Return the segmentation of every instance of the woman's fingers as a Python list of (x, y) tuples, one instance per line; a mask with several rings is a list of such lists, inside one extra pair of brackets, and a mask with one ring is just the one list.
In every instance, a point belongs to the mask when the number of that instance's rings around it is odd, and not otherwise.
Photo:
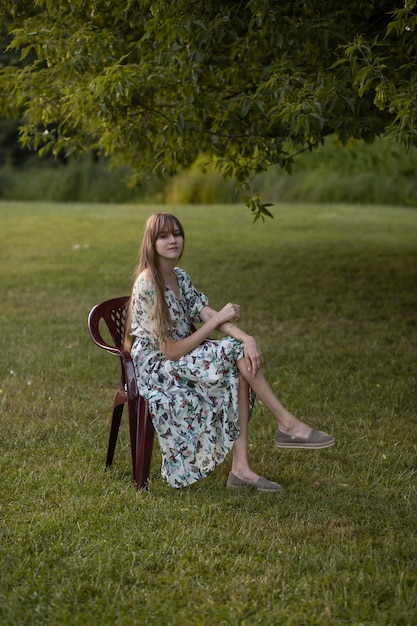
[(224, 306), (218, 314), (220, 318), (221, 322), (231, 321), (231, 320), (236, 318), (237, 321), (239, 321), (242, 313), (241, 308), (238, 304), (229, 303)]
[(253, 376), (255, 378), (262, 365), (263, 361), (263, 359), (261, 353), (257, 353), (255, 354), (250, 354), (246, 355), (246, 359), (248, 370)]
[(228, 305), (230, 308), (232, 313), (231, 318), (236, 318), (238, 322), (239, 321), (241, 317), (241, 308), (240, 306), (236, 304), (231, 303)]
[(249, 336), (244, 341), (244, 350), (245, 358), (248, 370), (254, 378), (257, 374), (262, 365), (263, 361), (262, 353), (254, 338)]

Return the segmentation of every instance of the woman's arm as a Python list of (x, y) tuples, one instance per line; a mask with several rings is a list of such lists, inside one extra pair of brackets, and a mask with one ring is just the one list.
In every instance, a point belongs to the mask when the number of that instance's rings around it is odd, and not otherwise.
[[(243, 342), (243, 339), (249, 336), (230, 321), (228, 321), (216, 327), (216, 329), (237, 339)], [(205, 306), (200, 313), (201, 320), (205, 322), (216, 316), (218, 313), (213, 309), (209, 306)], [(237, 324), (240, 320), (241, 316), (241, 308), (239, 305), (235, 305), (236, 307), (236, 313), (235, 318)], [(237, 330), (236, 334), (231, 335), (230, 332), (234, 328)]]
[[(254, 338), (249, 335), (235, 324), (229, 321), (225, 322), (216, 328), (226, 334), (242, 342), (244, 346), (245, 359), (248, 371), (255, 377), (257, 374), (263, 362), (262, 353)], [(209, 320), (217, 315), (216, 311), (207, 305), (201, 311), (200, 316), (203, 321)], [(239, 322), (242, 314), (241, 307), (238, 307), (238, 315), (235, 316), (238, 323)]]
[[(165, 357), (170, 360), (177, 360), (198, 346), (216, 329), (220, 329), (226, 325), (232, 319), (240, 316), (240, 307), (235, 304), (229, 303), (218, 312), (206, 306), (202, 310), (200, 314), (201, 320), (205, 323), (189, 336), (180, 340), (167, 340), (160, 343), (160, 348)], [(208, 315), (205, 309), (211, 309)]]

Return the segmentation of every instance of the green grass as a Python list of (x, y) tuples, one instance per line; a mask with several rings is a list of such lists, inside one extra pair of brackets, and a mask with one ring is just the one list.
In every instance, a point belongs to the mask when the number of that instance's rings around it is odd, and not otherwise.
[(159, 476), (160, 456), (155, 445), (149, 493), (136, 493), (131, 480), (127, 424), (124, 420), (112, 470), (103, 471), (112, 401), (118, 382), (118, 360), (97, 349), (89, 338), (86, 322), (90, 308), (101, 300), (128, 293), (145, 219), (156, 207), (4, 203), (0, 205), (1, 341), (0, 364), (1, 447), (0, 460), (1, 485), (0, 620), (1, 625), (253, 625), (410, 625), (416, 623), (417, 605), (416, 473), (417, 213), (412, 209), (342, 205), (276, 206), (274, 220), (253, 224), (244, 208), (232, 206), (183, 206), (173, 208), (186, 228), (186, 250), (182, 263), (200, 289), (208, 293), (212, 305), (218, 308), (230, 300), (243, 304), (245, 317), (241, 324), (259, 339), (266, 361), (266, 373), (285, 405), (314, 426), (333, 432), (337, 439), (335, 448), (321, 451), (282, 451), (273, 447), (274, 422), (263, 406), (257, 408), (249, 429), (252, 467), (285, 487), (283, 494), (229, 493), (225, 488), (230, 458), (208, 479), (183, 490), (172, 490)]

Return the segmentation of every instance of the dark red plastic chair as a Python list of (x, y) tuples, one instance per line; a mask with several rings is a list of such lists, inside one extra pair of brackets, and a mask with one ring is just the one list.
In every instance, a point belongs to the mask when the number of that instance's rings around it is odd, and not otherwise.
[[(123, 342), (127, 312), (130, 296), (125, 296), (105, 301), (93, 307), (88, 317), (88, 329), (93, 340), (100, 348), (118, 356), (120, 360), (121, 372), (120, 388), (115, 395), (106, 462), (106, 467), (112, 466), (113, 457), (125, 402), (128, 404), (128, 410), (133, 476), (137, 489), (147, 489), (154, 441), (154, 429), (148, 409), (146, 400), (138, 394), (137, 382), (132, 359), (130, 354), (123, 346)], [(99, 327), (102, 319), (105, 323), (115, 345), (111, 345), (103, 339)]]

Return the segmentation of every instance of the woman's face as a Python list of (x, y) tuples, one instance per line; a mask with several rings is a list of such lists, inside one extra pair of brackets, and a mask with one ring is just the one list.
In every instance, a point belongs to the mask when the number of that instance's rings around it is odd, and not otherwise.
[(178, 260), (183, 251), (184, 245), (184, 239), (179, 229), (176, 228), (172, 231), (162, 231), (159, 235), (155, 242), (155, 250), (159, 256), (168, 260)]

